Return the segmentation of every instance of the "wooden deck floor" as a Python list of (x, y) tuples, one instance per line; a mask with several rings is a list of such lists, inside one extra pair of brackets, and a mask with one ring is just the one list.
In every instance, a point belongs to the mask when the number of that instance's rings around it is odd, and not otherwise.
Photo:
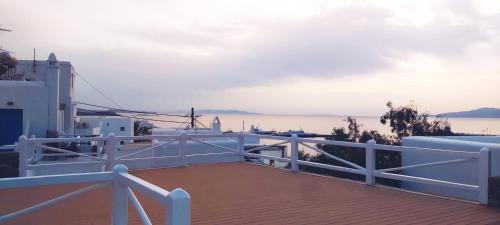
[[(500, 210), (475, 204), (409, 193), (378, 187), (370, 187), (360, 184), (301, 173), (296, 173), (244, 163), (227, 163), (208, 165), (193, 165), (188, 167), (134, 171), (133, 174), (169, 190), (180, 186), (189, 192), (192, 198), (192, 224), (500, 224)], [(94, 191), (12, 220), (4, 224), (89, 224), (110, 224), (110, 188)], [(26, 189), (6, 190), (0, 191), (0, 214), (4, 214), (59, 195), (78, 188), (83, 185), (61, 185)], [(160, 206), (151, 199), (136, 193), (154, 224), (164, 224), (164, 213)], [(130, 224), (140, 224), (132, 205), (129, 205)]]

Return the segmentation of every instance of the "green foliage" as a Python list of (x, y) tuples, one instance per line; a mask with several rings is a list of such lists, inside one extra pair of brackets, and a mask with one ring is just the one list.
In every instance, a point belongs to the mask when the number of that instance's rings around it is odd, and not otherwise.
[[(420, 114), (415, 105), (411, 104), (395, 108), (392, 103), (387, 102), (388, 111), (381, 116), (380, 121), (383, 125), (388, 124), (391, 128), (393, 135), (384, 135), (375, 130), (365, 130), (361, 132), (361, 124), (358, 124), (355, 118), (349, 117), (346, 119), (347, 125), (347, 130), (343, 127), (333, 129), (331, 135), (325, 139), (329, 140), (364, 143), (373, 139), (377, 144), (392, 145), (401, 145), (402, 137), (413, 136), (451, 136), (453, 133), (447, 120), (442, 118), (438, 118), (432, 121), (429, 120), (429, 114), (424, 113)], [(364, 167), (366, 163), (365, 148), (358, 148), (328, 145), (317, 145), (317, 147), (336, 157), (352, 162), (360, 166)], [(401, 166), (401, 155), (399, 152), (376, 150), (375, 161), (376, 169), (393, 168)], [(330, 170), (307, 166), (300, 166), (300, 169), (305, 171), (355, 180), (364, 180), (364, 176), (360, 175)], [(300, 150), (298, 159), (302, 160), (345, 167), (350, 167), (350, 166), (330, 158), (323, 154), (313, 155)], [(400, 182), (387, 179), (377, 178), (377, 183), (380, 183), (393, 186), (400, 186)]]
[[(377, 143), (392, 144), (393, 140), (388, 136), (380, 134), (378, 131), (366, 131), (360, 132), (361, 124), (358, 124), (355, 118), (349, 117), (346, 120), (348, 124), (347, 129), (343, 128), (333, 128), (332, 135), (326, 138), (328, 140), (365, 143), (369, 140), (373, 139), (377, 141)], [(366, 165), (365, 150), (364, 148), (358, 148), (319, 144), (316, 146), (332, 155), (356, 164), (363, 167)], [(376, 151), (376, 169), (398, 167), (401, 165), (401, 158), (399, 152), (381, 151)], [(301, 170), (321, 174), (344, 178), (348, 179), (361, 180), (365, 179), (363, 175), (342, 172), (307, 166), (300, 166)], [(325, 164), (346, 167), (350, 167), (350, 166), (336, 160), (330, 158), (323, 154), (312, 155), (303, 151), (299, 151), (299, 159)], [(385, 179), (377, 179), (378, 182), (394, 186), (399, 186), (399, 182)]]
[(134, 136), (139, 136), (150, 135), (152, 134), (153, 124), (152, 124), (145, 120), (135, 120), (134, 123)]
[(395, 143), (400, 144), (403, 137), (412, 136), (453, 136), (450, 125), (446, 119), (441, 118), (437, 118), (433, 121), (429, 121), (429, 114), (425, 113), (420, 114), (417, 109), (417, 107), (413, 104), (397, 107), (397, 108), (393, 106), (392, 101), (387, 103), (388, 110), (385, 114), (381, 116), (380, 121), (383, 125), (387, 124), (391, 127), (391, 131), (395, 134)]

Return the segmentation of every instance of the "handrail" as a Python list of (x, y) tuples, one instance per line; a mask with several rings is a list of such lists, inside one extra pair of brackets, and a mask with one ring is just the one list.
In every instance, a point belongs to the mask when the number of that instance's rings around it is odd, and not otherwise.
[(413, 182), (417, 182), (427, 184), (438, 185), (452, 188), (456, 188), (469, 190), (478, 191), (480, 190), (479, 186), (475, 185), (464, 184), (460, 183), (444, 181), (440, 180), (426, 178), (410, 176), (406, 175), (397, 174), (381, 172), (375, 172), (375, 174), (379, 177), (391, 179), (395, 179), (405, 181)]
[(280, 140), (285, 141), (290, 141), (290, 137), (278, 136), (268, 135), (252, 134), (243, 134), (244, 138), (245, 137), (260, 138), (265, 139)]
[(252, 152), (259, 150), (265, 149), (271, 147), (278, 146), (284, 144), (289, 143), (289, 141), (285, 141), (281, 142), (269, 145), (265, 145), (260, 147), (252, 148), (253, 149), (244, 150), (244, 151), (249, 153)]
[(130, 188), (127, 188), (127, 190), (128, 196), (133, 205), (136, 210), (136, 211), (144, 225), (152, 225), (151, 220), (150, 222), (149, 218), (146, 213), (139, 201), (133, 192)]
[(314, 143), (318, 144), (331, 145), (346, 147), (362, 148), (366, 148), (366, 144), (364, 143), (349, 142), (343, 141), (325, 140), (315, 139), (301, 138), (296, 139), (300, 142)]
[(0, 217), (0, 222), (9, 220), (10, 219), (23, 215), (32, 211), (46, 207), (57, 203), (66, 199), (74, 197), (79, 195), (85, 193), (98, 189), (108, 184), (95, 184), (63, 195), (57, 197), (46, 201), (29, 207), (18, 211), (14, 212), (1, 216)]
[[(66, 138), (44, 139), (20, 137), (19, 142), (15, 147), (19, 154), (21, 176), (25, 176), (27, 169), (32, 168), (57, 165), (54, 163), (46, 165), (42, 164), (27, 165), (35, 147), (39, 147), (51, 150), (62, 151), (59, 149), (43, 145), (43, 143), (88, 141), (98, 141), (104, 143), (105, 155), (98, 154), (99, 158), (80, 153), (71, 153), (83, 157), (88, 157), (106, 163), (108, 170), (119, 162), (126, 162), (147, 161), (152, 162), (170, 159), (178, 160), (172, 165), (181, 165), (185, 166), (190, 162), (198, 160), (190, 160), (196, 157), (211, 156), (222, 156), (230, 154), (238, 156), (239, 160), (244, 161), (245, 157), (249, 157), (272, 160), (281, 161), (290, 163), (291, 171), (300, 172), (299, 165), (315, 167), (365, 175), (366, 185), (376, 185), (375, 178), (379, 177), (416, 182), (425, 182), (440, 185), (442, 181), (427, 182), (427, 178), (421, 178), (409, 179), (413, 176), (395, 174), (390, 172), (400, 171), (408, 169), (474, 161), (480, 164), (478, 173), (479, 181), (478, 187), (481, 204), (486, 202), (490, 162), (489, 149), (483, 149), (479, 152), (456, 151), (452, 150), (402, 146), (396, 146), (377, 144), (372, 140), (365, 143), (358, 143), (341, 141), (298, 138), (296, 134), (289, 137), (240, 133), (216, 134), (188, 134), (184, 133), (179, 135), (157, 135), (132, 137), (111, 135), (107, 137), (77, 138)], [(375, 161), (377, 151), (410, 152), (423, 152), (430, 154), (457, 158), (437, 162), (423, 163), (415, 165), (408, 165), (391, 168), (387, 168), (376, 170)], [(359, 148), (365, 150), (366, 163), (364, 167), (343, 159), (310, 144), (339, 146), (350, 148)], [(298, 145), (304, 146), (328, 157), (354, 168), (349, 168), (299, 160), (298, 155)], [(151, 140), (154, 144), (141, 150), (117, 157), (119, 142), (128, 140)], [(179, 153), (175, 156), (157, 156), (134, 158), (126, 158), (176, 142), (179, 141)], [(255, 151), (289, 143), (291, 148), (290, 157), (277, 157), (251, 153)], [(187, 153), (187, 147), (188, 141), (195, 142), (230, 151), (231, 152), (201, 153), (191, 154)], [(244, 138), (253, 138), (277, 140), (282, 142), (245, 150)], [(200, 140), (210, 138), (232, 138), (237, 139), (238, 148), (234, 149)], [(91, 164), (91, 162), (68, 162), (63, 165), (78, 164)], [(471, 186), (468, 184), (456, 184), (456, 188)], [(168, 141), (157, 145), (156, 141)], [(66, 150), (61, 150), (65, 153), (70, 152)]]
[(137, 152), (135, 152), (125, 155), (121, 156), (115, 159), (119, 160), (122, 159), (139, 154), (152, 150), (158, 148), (168, 145), (174, 142), (179, 141), (177, 140), (173, 140), (168, 142), (156, 145), (154, 144), (151, 146), (149, 146)]
[[(190, 199), (190, 195), (185, 191), (179, 188), (175, 189), (171, 192), (169, 192), (155, 185), (129, 174), (128, 173), (128, 168), (123, 165), (118, 165), (113, 168), (115, 175), (116, 182), (114, 188), (114, 190), (126, 196), (113, 195), (114, 200), (119, 201), (127, 201), (128, 193), (128, 188), (140, 191), (147, 196), (158, 201), (167, 208), (167, 225), (190, 225), (190, 210), (191, 206)], [(113, 212), (120, 215), (113, 215), (113, 221), (117, 224), (122, 224), (123, 218), (127, 217), (128, 211), (126, 207), (118, 207), (113, 210)]]
[(401, 152), (421, 152), (425, 151), (430, 153), (433, 154), (439, 155), (454, 156), (460, 157), (475, 158), (479, 158), (479, 153), (475, 152), (469, 152), (454, 150), (437, 149), (427, 148), (416, 147), (400, 146), (385, 145), (375, 144), (375, 149), (379, 150), (383, 150)]
[[(278, 137), (266, 135), (244, 135), (244, 137), (251, 137), (264, 139), (283, 140), (291, 143), (291, 159), (267, 156), (245, 152), (243, 156), (247, 156), (264, 159), (269, 159), (289, 162), (291, 165), (291, 171), (299, 171), (298, 165), (302, 165), (364, 175), (366, 180), (366, 185), (375, 185), (375, 178), (377, 177), (442, 186), (478, 191), (480, 204), (487, 204), (488, 200), (488, 185), (490, 162), (490, 149), (484, 148), (479, 152), (470, 152), (450, 150), (400, 146), (394, 146), (377, 144), (372, 140), (365, 143), (357, 143), (327, 140), (323, 140), (303, 138), (298, 138), (296, 134), (289, 137)], [(399, 171), (408, 169), (469, 162), (472, 161), (478, 161), (479, 167), (478, 175), (480, 184), (476, 185), (457, 183), (434, 179), (390, 173), (391, 172)], [(454, 157), (458, 157), (458, 159), (446, 160), (437, 162), (425, 163), (375, 170), (375, 158), (377, 150), (393, 151), (398, 152), (424, 152), (430, 154)], [(365, 168), (346, 160), (337, 157), (322, 150), (305, 143), (310, 143), (358, 148), (365, 148), (366, 164)], [(328, 157), (346, 164), (354, 168), (350, 168), (300, 160), (297, 157), (299, 144), (304, 146)]]
[(197, 140), (193, 138), (188, 138), (188, 140), (202, 144), (203, 144), (214, 147), (223, 149), (227, 150), (231, 152), (237, 152), (237, 150), (225, 147), (220, 145), (214, 144), (209, 143)]
[(89, 158), (94, 159), (98, 161), (103, 161), (104, 159), (97, 157), (86, 154), (75, 152), (58, 148), (42, 145), (35, 145), (36, 147), (47, 150), (59, 152), (64, 153), (71, 154), (75, 155)]
[(42, 138), (28, 139), (27, 143), (40, 144), (48, 143), (73, 142), (85, 142), (100, 141), (104, 141), (108, 138), (106, 137), (74, 137), (70, 138)]
[(120, 164), (113, 167), (113, 172), (84, 173), (80, 174), (53, 175), (34, 177), (4, 178), (0, 180), (0, 189), (27, 187), (32, 187), (44, 185), (49, 185), (79, 183), (97, 183), (86, 187), (54, 198), (41, 203), (36, 204), (27, 208), (23, 209), (0, 216), (0, 222), (12, 219), (30, 212), (53, 205), (64, 200), (92, 191), (111, 184), (113, 186), (112, 211), (112, 225), (122, 225), (127, 224), (128, 218), (128, 197), (132, 201), (141, 219), (144, 223), (149, 225), (151, 223), (144, 210), (130, 188), (138, 190), (158, 201), (166, 208), (167, 218), (167, 225), (190, 225), (190, 197), (188, 193), (179, 188), (169, 192), (157, 186), (132, 175), (128, 174), (128, 168)]
[(134, 176), (130, 174), (122, 172), (120, 172), (116, 177), (117, 180), (120, 184), (125, 185), (135, 190), (137, 190), (149, 196), (153, 199), (161, 199), (169, 195), (170, 192), (163, 189), (153, 184), (146, 182), (141, 179)]
[(77, 183), (100, 182), (107, 182), (113, 179), (113, 172), (98, 172), (94, 173), (79, 173), (75, 174), (53, 175), (40, 176), (28, 177), (6, 178), (0, 179), (0, 189), (32, 187), (43, 185), (51, 185), (66, 184)]
[(15, 143), (14, 145), (6, 145), (0, 146), (0, 150), (14, 149), (16, 147)]
[(299, 143), (302, 145), (318, 152), (321, 154), (323, 154), (330, 158), (343, 163), (360, 170), (363, 171), (366, 169), (356, 164), (340, 158), (332, 155), (322, 150), (311, 146), (302, 142)]
[(457, 163), (460, 163), (474, 161), (477, 159), (469, 158), (471, 159), (458, 159), (442, 161), (429, 163), (424, 163), (415, 165), (405, 166), (400, 167), (390, 168), (375, 170), (375, 172), (390, 172), (402, 170), (407, 169), (411, 169), (421, 167), (425, 167), (441, 165)]

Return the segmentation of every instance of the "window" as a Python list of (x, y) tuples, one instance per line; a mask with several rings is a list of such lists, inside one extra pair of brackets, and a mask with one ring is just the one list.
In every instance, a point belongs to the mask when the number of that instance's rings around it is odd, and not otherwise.
[(120, 131), (125, 131), (125, 127), (120, 127)]

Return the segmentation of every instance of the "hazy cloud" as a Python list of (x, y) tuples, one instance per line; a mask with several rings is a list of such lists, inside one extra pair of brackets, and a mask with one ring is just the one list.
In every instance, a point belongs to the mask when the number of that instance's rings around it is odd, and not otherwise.
[[(219, 49), (213, 54), (195, 56), (178, 53), (135, 53), (138, 57), (130, 58), (125, 55), (119, 56), (124, 60), (133, 59), (125, 65), (135, 65), (143, 71), (128, 67), (123, 72), (140, 72), (152, 75), (159, 79), (165, 80), (172, 78), (171, 84), (189, 84), (186, 88), (216, 89), (240, 86), (256, 85), (297, 76), (323, 78), (329, 78), (337, 76), (370, 74), (382, 70), (391, 68), (394, 60), (404, 59), (409, 53), (419, 53), (432, 55), (446, 59), (459, 58), (469, 46), (490, 40), (477, 23), (455, 25), (450, 19), (439, 17), (422, 26), (406, 26), (391, 22), (392, 13), (388, 10), (366, 7), (344, 7), (324, 12), (320, 15), (297, 22), (281, 21), (265, 23), (255, 22), (251, 25), (258, 27), (260, 33), (256, 39), (244, 46), (226, 45), (208, 34), (180, 34), (171, 36), (167, 34), (146, 38), (160, 44), (170, 45), (173, 41), (177, 47), (185, 45), (178, 43), (183, 41), (195, 48), (206, 49), (211, 47)], [(231, 47), (238, 47), (236, 51), (231, 51)]]
[[(493, 53), (500, 49), (499, 31), (500, 27), (499, 12), (483, 14), (472, 1), (441, 1), (426, 8), (422, 17), (413, 5), (403, 3), (385, 4), (382, 8), (377, 4), (339, 4), (329, 8), (327, 2), (296, 1), (288, 8), (287, 1), (278, 1), (258, 3), (251, 1), (228, 1), (220, 5), (199, 1), (190, 2), (164, 1), (61, 2), (57, 3), (38, 1), (26, 4), (0, 0), (0, 8), (4, 26), (13, 27), (15, 32), (0, 36), (3, 45), (19, 53), (20, 58), (31, 58), (31, 47), (37, 47), (43, 56), (54, 50), (59, 58), (71, 61), (81, 74), (124, 104), (153, 109), (159, 105), (161, 109), (175, 109), (221, 95), (225, 90), (286, 83), (293, 79), (312, 79), (327, 80), (351, 76), (367, 77), (384, 72), (389, 74), (402, 62), (409, 61), (412, 55), (419, 54), (442, 62), (468, 60), (469, 49), (486, 49)], [(79, 83), (79, 98), (103, 103), (99, 96), (84, 88), (85, 84)], [(417, 13), (418, 24), (408, 21), (402, 9)], [(296, 17), (302, 6), (307, 13)]]

